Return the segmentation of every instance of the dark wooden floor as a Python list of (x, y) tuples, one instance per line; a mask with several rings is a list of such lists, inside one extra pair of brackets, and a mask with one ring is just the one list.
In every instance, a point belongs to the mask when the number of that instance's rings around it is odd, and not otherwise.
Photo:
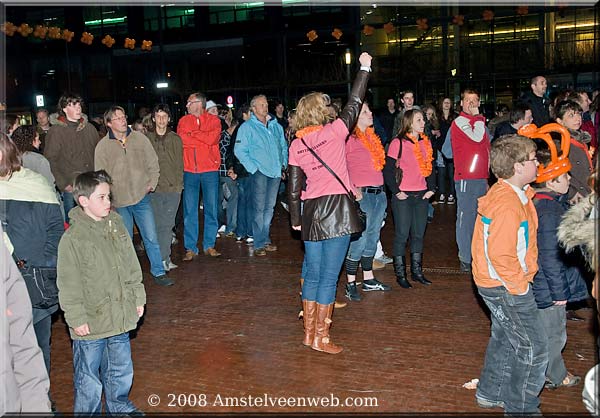
[[(434, 284), (428, 288), (417, 284), (413, 289), (401, 289), (395, 283), (391, 264), (377, 274), (378, 279), (393, 286), (392, 292), (369, 292), (362, 299), (334, 312), (331, 335), (334, 342), (345, 348), (340, 355), (327, 355), (302, 346), (302, 323), (297, 318), (300, 307), (298, 282), (303, 254), (300, 241), (290, 233), (287, 214), (279, 205), (273, 222), (272, 239), (280, 250), (265, 257), (253, 257), (251, 248), (230, 238), (218, 238), (216, 248), (224, 254), (216, 259), (201, 255), (191, 263), (181, 263), (181, 243), (175, 247), (174, 262), (181, 266), (169, 274), (177, 283), (169, 288), (158, 287), (150, 278), (145, 255), (141, 255), (148, 301), (145, 315), (132, 343), (135, 376), (131, 397), (138, 408), (146, 412), (435, 412), (489, 412), (476, 407), (473, 391), (462, 388), (463, 383), (478, 377), (489, 335), (489, 318), (475, 294), (470, 275), (459, 274), (454, 232), (455, 206), (437, 205), (435, 219), (428, 227), (424, 260), (427, 276)], [(53, 325), (51, 391), (60, 411), (72, 411), (72, 356), (69, 337), (63, 319), (59, 318)], [(591, 310), (579, 310), (588, 321), (568, 323), (568, 341), (564, 356), (568, 370), (582, 376), (595, 364), (595, 341)], [(580, 386), (541, 394), (543, 413), (584, 412)], [(306, 399), (286, 400), (288, 406), (278, 406), (278, 398), (323, 397), (339, 399), (340, 406), (302, 406), (290, 406), (289, 402), (310, 402)], [(382, 237), (385, 251), (391, 255), (393, 223), (390, 213)], [(343, 276), (338, 285), (338, 299), (342, 299), (345, 280)], [(260, 405), (265, 396), (269, 397), (266, 405)], [(236, 398), (239, 406), (231, 406)]]

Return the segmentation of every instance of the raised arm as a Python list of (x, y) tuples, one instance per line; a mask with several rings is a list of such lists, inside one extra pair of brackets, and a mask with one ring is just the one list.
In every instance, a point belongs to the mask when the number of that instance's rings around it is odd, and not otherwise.
[(372, 57), (367, 53), (363, 52), (358, 59), (361, 67), (354, 81), (349, 98), (347, 103), (338, 117), (343, 121), (350, 132), (351, 132), (356, 122), (361, 109), (367, 86), (371, 69), (371, 63)]

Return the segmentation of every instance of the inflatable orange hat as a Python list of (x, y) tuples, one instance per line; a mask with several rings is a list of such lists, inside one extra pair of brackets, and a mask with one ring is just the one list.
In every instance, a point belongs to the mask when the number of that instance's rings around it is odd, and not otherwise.
[[(539, 165), (536, 183), (540, 183), (548, 181), (561, 175), (568, 172), (571, 168), (571, 164), (568, 158), (570, 143), (570, 134), (566, 128), (556, 123), (550, 123), (539, 128), (534, 124), (529, 124), (522, 127), (518, 130), (518, 134), (530, 138), (540, 139), (547, 143), (551, 154), (551, 160), (546, 166)], [(558, 132), (561, 136), (561, 154), (559, 157), (555, 142), (549, 132)]]

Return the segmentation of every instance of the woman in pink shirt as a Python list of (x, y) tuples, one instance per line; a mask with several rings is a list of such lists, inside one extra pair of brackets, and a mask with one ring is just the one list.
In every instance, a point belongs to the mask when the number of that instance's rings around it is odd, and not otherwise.
[(382, 222), (385, 216), (387, 202), (382, 171), (385, 164), (385, 152), (380, 139), (375, 133), (373, 127), (373, 116), (368, 104), (363, 103), (358, 119), (357, 126), (346, 142), (346, 156), (350, 180), (353, 186), (361, 190), (360, 208), (366, 213), (366, 227), (358, 239), (351, 241), (345, 263), (348, 283), (346, 287), (346, 297), (353, 301), (360, 301), (361, 297), (356, 286), (356, 273), (360, 262), (363, 272), (362, 291), (390, 291), (391, 287), (377, 280), (373, 274), (373, 259), (377, 248)]
[[(427, 222), (428, 200), (435, 192), (435, 186), (434, 173), (432, 167), (433, 155), (431, 142), (424, 133), (425, 123), (423, 113), (419, 110), (411, 110), (404, 113), (402, 128), (397, 138), (392, 141), (389, 147), (384, 170), (385, 183), (394, 195), (391, 202), (395, 228), (393, 255), (394, 268), (398, 284), (404, 288), (412, 287), (406, 277), (405, 248), (410, 236), (411, 262), (411, 275), (412, 279), (425, 285), (432, 284), (425, 277), (422, 270), (422, 262), (423, 240)], [(401, 168), (402, 176), (396, 176), (396, 167)], [(396, 177), (401, 177), (399, 184)]]
[[(355, 190), (350, 181), (346, 161), (345, 140), (359, 115), (371, 68), (371, 55), (364, 53), (359, 56), (361, 66), (354, 82), (348, 102), (336, 120), (332, 121), (324, 95), (320, 93), (311, 93), (301, 98), (298, 104), (294, 121), (297, 132), (289, 150), (289, 178), (288, 189), (290, 214), (292, 229), (300, 231), (305, 245), (305, 260), (306, 272), (302, 289), (304, 332), (303, 344), (316, 350), (332, 354), (340, 353), (343, 349), (329, 339), (329, 330), (334, 304), (337, 280), (350, 242), (350, 235), (362, 230), (350, 192), (360, 200), (360, 192)], [(303, 204), (301, 213), (301, 199)]]

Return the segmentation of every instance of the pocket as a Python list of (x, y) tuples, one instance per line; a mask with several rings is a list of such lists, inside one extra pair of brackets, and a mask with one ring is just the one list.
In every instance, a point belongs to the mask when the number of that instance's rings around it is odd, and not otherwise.
[(89, 307), (86, 307), (86, 312), (88, 316), (88, 327), (89, 325), (91, 335), (98, 334), (102, 334), (111, 331), (113, 328), (112, 314), (111, 309), (110, 298), (107, 296), (98, 303)]

